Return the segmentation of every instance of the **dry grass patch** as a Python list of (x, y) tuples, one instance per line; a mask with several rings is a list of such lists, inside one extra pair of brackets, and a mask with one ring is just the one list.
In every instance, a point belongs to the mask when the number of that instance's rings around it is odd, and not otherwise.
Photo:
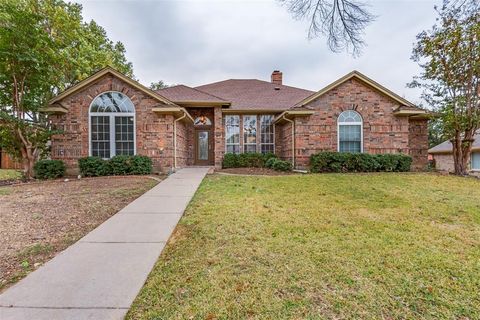
[(209, 176), (205, 179), (177, 229), (173, 242), (169, 243), (128, 315), (128, 319), (479, 319), (480, 312), (480, 181), (432, 174), (325, 174), (321, 175), (270, 177)]
[(126, 205), (159, 182), (146, 177), (102, 177), (68, 181), (59, 180), (0, 187), (0, 248), (0, 290), (22, 278), (28, 273), (79, 239)]

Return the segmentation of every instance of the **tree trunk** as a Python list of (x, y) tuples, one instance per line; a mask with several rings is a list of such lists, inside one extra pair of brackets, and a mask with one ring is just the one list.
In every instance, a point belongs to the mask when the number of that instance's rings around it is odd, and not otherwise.
[(22, 149), (22, 155), (23, 173), (26, 179), (33, 179), (34, 176), (33, 167), (35, 164), (35, 159), (36, 161), (34, 154), (28, 148), (24, 146)]
[(473, 134), (470, 132), (464, 132), (462, 139), (462, 134), (457, 130), (455, 137), (452, 141), (453, 149), (454, 171), (455, 175), (465, 176), (468, 175), (468, 166), (470, 158), (473, 139)]

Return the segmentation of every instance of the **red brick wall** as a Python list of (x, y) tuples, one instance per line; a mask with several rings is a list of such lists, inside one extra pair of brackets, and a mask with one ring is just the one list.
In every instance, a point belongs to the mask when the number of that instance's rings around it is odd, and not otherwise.
[(225, 143), (224, 124), (222, 112), (222, 107), (215, 107), (214, 110), (214, 150), (215, 164), (215, 168), (221, 168), (222, 166), (223, 156), (225, 152)]
[(292, 123), (286, 122), (275, 126), (275, 131), (276, 134), (275, 139), (276, 146), (275, 150), (277, 155), (283, 160), (292, 161)]
[[(52, 158), (64, 160), (69, 169), (77, 169), (77, 158), (89, 156), (89, 133), (88, 122), (89, 106), (95, 97), (105, 91), (118, 91), (123, 93), (131, 99), (135, 107), (136, 113), (136, 144), (137, 154), (152, 158), (155, 170), (168, 171), (173, 165), (173, 123), (174, 117), (170, 115), (157, 115), (151, 110), (153, 106), (158, 106), (159, 102), (141, 91), (134, 88), (117, 78), (107, 75), (96, 82), (74, 94), (65, 98), (61, 103), (68, 109), (68, 113), (64, 115), (54, 115), (50, 117), (54, 126), (64, 131), (63, 133), (52, 137)], [(181, 124), (178, 136), (186, 136)], [(181, 148), (183, 147), (184, 142), (180, 142)]]
[[(397, 153), (401, 152), (409, 154), (415, 147), (414, 162), (414, 167), (419, 167), (427, 162), (427, 146), (426, 121), (409, 121), (408, 117), (395, 117), (393, 111), (399, 107), (398, 103), (370, 87), (355, 79), (351, 79), (328, 92), (305, 106), (314, 110), (316, 114), (306, 117), (299, 117), (295, 119), (296, 133), (296, 147), (295, 153), (297, 167), (302, 168), (308, 167), (310, 155), (320, 151), (337, 151), (337, 119), (340, 113), (349, 109), (353, 109), (360, 113), (363, 119), (363, 140), (364, 152), (373, 154), (382, 153)], [(282, 157), (288, 157), (287, 152), (284, 151)]]
[(427, 119), (417, 120), (409, 119), (409, 153), (413, 159), (413, 169), (418, 170), (422, 170), (426, 168), (428, 164), (428, 123)]

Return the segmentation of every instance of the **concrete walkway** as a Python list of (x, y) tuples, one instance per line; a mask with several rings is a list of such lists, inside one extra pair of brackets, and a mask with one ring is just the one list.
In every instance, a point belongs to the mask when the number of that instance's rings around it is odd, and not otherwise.
[(185, 209), (209, 168), (187, 168), (178, 171), (134, 201), (84, 237), (18, 283), (0, 295), (0, 320), (45, 319), (122, 319), (125, 315), (145, 281)]

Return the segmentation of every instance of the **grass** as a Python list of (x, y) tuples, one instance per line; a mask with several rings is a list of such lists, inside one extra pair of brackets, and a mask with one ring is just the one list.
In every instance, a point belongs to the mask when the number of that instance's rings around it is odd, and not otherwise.
[(11, 180), (20, 179), (22, 175), (20, 171), (16, 170), (6, 169), (0, 169), (0, 181), (3, 180)]
[(128, 314), (127, 319), (480, 319), (480, 180), (425, 174), (325, 174), (321, 175), (270, 177), (209, 176), (205, 179)]

